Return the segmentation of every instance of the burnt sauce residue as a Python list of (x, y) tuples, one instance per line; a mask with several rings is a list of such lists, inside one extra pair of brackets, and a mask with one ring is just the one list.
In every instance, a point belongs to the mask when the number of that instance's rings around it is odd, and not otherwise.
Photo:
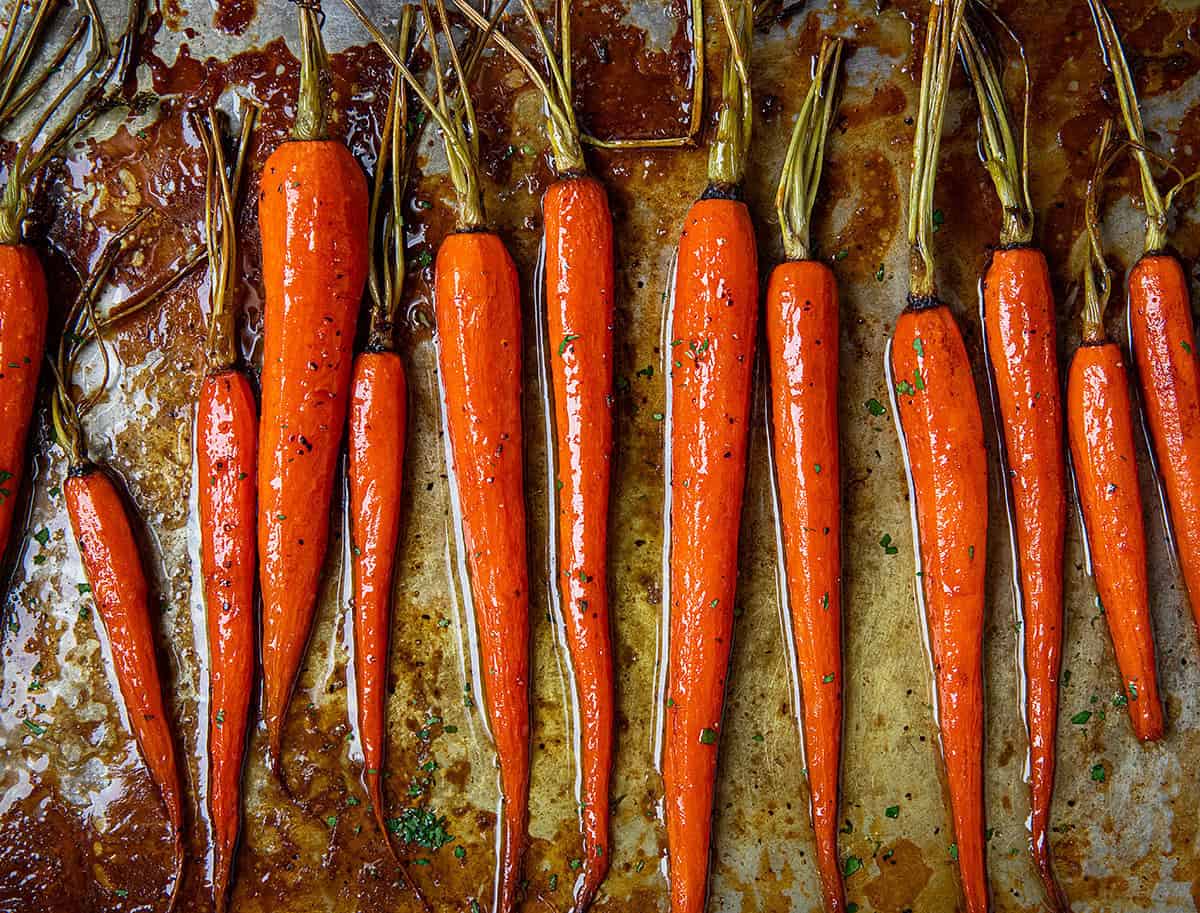
[[(757, 31), (753, 67), (758, 117), (747, 188), (766, 270), (781, 255), (773, 203), (780, 163), (823, 31), (847, 37), (846, 91), (832, 134), (813, 241), (841, 281), (847, 707), (841, 842), (850, 899), (863, 911), (949, 913), (959, 904), (926, 661), (914, 605), (909, 505), (885, 387), (882, 350), (906, 291), (905, 201), (925, 3), (915, 0), (843, 0), (795, 10)], [(105, 643), (67, 525), (61, 487), (64, 464), (42, 411), (35, 435), (28, 535), (13, 551), (0, 663), (0, 911), (122, 912), (163, 910), (172, 862), (161, 809), (118, 708)], [(497, 785), (456, 579), (429, 290), (437, 244), (453, 226), (451, 191), (430, 129), (406, 212), (409, 266), (402, 345), (411, 386), (406, 499), (393, 628), (386, 796), (389, 837), (435, 911), (490, 909)], [(706, 154), (702, 146), (679, 150), (588, 151), (590, 166), (610, 189), (617, 241), (616, 441), (610, 569), (619, 696), (612, 872), (595, 908), (606, 913), (666, 910), (652, 725), (662, 600), (663, 390), (662, 315), (672, 253), (686, 208), (704, 190)], [(1200, 747), (1196, 637), (1164, 541), (1158, 504), (1145, 471), (1158, 652), (1170, 734), (1161, 746), (1138, 747), (1114, 698), (1120, 684), (1075, 525), (1068, 533), (1066, 635), (1053, 840), (1060, 878), (1079, 911), (1182, 911), (1200, 908), (1196, 792), (1189, 783)], [(162, 6), (144, 43), (140, 87), (162, 100), (77, 142), (46, 176), (28, 230), (50, 271), (53, 339), (78, 278), (110, 235), (143, 206), (156, 211), (139, 250), (115, 278), (136, 290), (202, 239), (203, 153), (187, 113), (243, 93), (262, 105), (248, 182), (291, 127), (298, 78), (293, 11), (242, 0)], [(193, 404), (203, 366), (207, 281), (201, 272), (113, 334), (114, 381), (89, 423), (91, 449), (125, 481), (154, 586), (169, 706), (186, 769), (190, 850), (179, 910), (209, 911), (204, 616), (191, 568), (196, 536), (191, 517)], [(287, 793), (265, 772), (263, 738), (253, 732), (245, 781), (245, 820), (233, 909), (240, 913), (419, 909), (377, 832), (358, 778), (342, 513), (338, 505), (317, 623), (286, 728)], [(820, 909), (801, 755), (777, 606), (775, 542), (760, 371), (741, 548), (737, 636), (723, 728), (711, 909), (755, 913)], [(1078, 340), (1075, 245), (1093, 147), (1103, 121), (1117, 110), (1085, 3), (1003, 3), (999, 9), (1024, 40), (1034, 86), (1029, 131), (1038, 235), (1052, 266), (1064, 360)], [(542, 192), (551, 179), (538, 96), (502, 55), (488, 54), (475, 79), (488, 214), (513, 251), (526, 287), (527, 476), (533, 580), (546, 580), (548, 470), (532, 307)], [(598, 136), (677, 135), (691, 116), (690, 0), (629, 6), (621, 0), (577, 0), (572, 20), (580, 123)], [(1025, 751), (1007, 529), (993, 443), (993, 469), (987, 674), (989, 867), (999, 913), (1044, 909), (1026, 847)], [(534, 764), (525, 910), (567, 911), (580, 865), (568, 670), (544, 583), (533, 587)], [(1112, 2), (1143, 99), (1151, 144), (1187, 173), (1200, 166), (1200, 21), (1184, 2)], [(999, 233), (999, 205), (977, 157), (974, 102), (960, 73), (950, 100), (936, 202), (942, 292), (957, 311), (983, 388), (976, 284)], [(327, 2), (336, 133), (370, 172), (391, 71), (339, 3)], [(253, 368), (260, 357), (261, 275), (253, 193), (239, 205), (243, 353)], [(1107, 239), (1120, 277), (1142, 238), (1135, 172), (1120, 165), (1111, 188)], [(1188, 264), (1200, 251), (1193, 190), (1181, 194), (1173, 243)], [(725, 50), (715, 3), (707, 3), (709, 129)], [(530, 33), (515, 17), (505, 28), (528, 48)]]

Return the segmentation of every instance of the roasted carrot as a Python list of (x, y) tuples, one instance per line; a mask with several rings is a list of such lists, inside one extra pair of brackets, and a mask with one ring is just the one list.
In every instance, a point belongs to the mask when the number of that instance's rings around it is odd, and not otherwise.
[(717, 134), (709, 153), (709, 187), (687, 213), (678, 249), (670, 323), (669, 372), (669, 623), (663, 768), (671, 907), (673, 913), (701, 913), (706, 907), (717, 758), (733, 628), (739, 530), (744, 484), (758, 305), (758, 268), (755, 236), (749, 212), (740, 195), (753, 119), (748, 63), (752, 24), (751, 4), (722, 0), (720, 7), (730, 44), (723, 75), (723, 95)]
[(1101, 137), (1096, 169), (1086, 194), (1085, 221), (1089, 258), (1084, 273), (1085, 306), (1082, 316), (1082, 341), (1069, 366), (1066, 405), (1072, 463), (1093, 573), (1111, 635), (1133, 730), (1138, 738), (1146, 742), (1162, 738), (1164, 725), (1158, 689), (1149, 599), (1145, 534), (1133, 431), (1132, 406), (1125, 360), (1118, 346), (1107, 338), (1103, 320), (1111, 285), (1098, 225), (1098, 210), (1103, 178), (1111, 159), (1106, 156), (1112, 125), (1108, 122)]
[[(522, 0), (522, 6), (543, 51), (550, 77), (548, 81), (520, 50), (499, 31), (493, 35), (537, 85), (548, 109), (547, 130), (556, 177), (542, 199), (548, 369), (552, 382), (555, 482), (548, 495), (557, 508), (555, 592), (564, 623), (580, 726), (575, 738), (580, 775), (577, 798), (583, 834), (583, 866), (574, 889), (574, 909), (580, 913), (589, 907), (610, 866), (609, 792), (613, 754), (614, 702), (612, 643), (607, 580), (607, 544), (612, 436), (612, 385), (614, 280), (612, 219), (604, 186), (587, 172), (572, 102), (570, 48), (566, 29), (557, 59), (531, 0)], [(455, 2), (482, 29), (488, 23), (463, 0)], [(566, 7), (558, 9), (565, 22)]]
[(1029, 735), (1030, 848), (1048, 902), (1056, 912), (1066, 909), (1067, 901), (1053, 874), (1049, 829), (1055, 766), (1055, 742), (1063, 631), (1063, 562), (1066, 525), (1066, 475), (1053, 294), (1045, 255), (1033, 244), (1034, 216), (1029, 190), (1028, 147), (1028, 67), (1024, 66), (1025, 96), (1020, 146), (1016, 139), (991, 34), (977, 13), (984, 8), (973, 0), (962, 31), (961, 52), (978, 99), (981, 147), (1004, 212), (999, 247), (993, 254), (983, 280), (986, 347), (1002, 432), (1002, 450), (1011, 516), (1012, 549), (1017, 557), (1017, 605), (1024, 639), (1025, 717)]
[(1168, 250), (1168, 214), (1179, 191), (1196, 176), (1181, 179), (1163, 195), (1156, 184), (1131, 74), (1112, 17), (1101, 0), (1090, 0), (1107, 64), (1114, 76), (1124, 122), (1138, 164), (1146, 216), (1145, 251), (1129, 275), (1128, 323), (1141, 394), (1141, 401), (1170, 515), (1170, 529), (1177, 559), (1196, 623), (1200, 627), (1200, 370), (1187, 276), (1178, 258)]
[(908, 237), (912, 249), (909, 300), (897, 322), (889, 353), (899, 430), (915, 505), (914, 519), (920, 570), (919, 580), (934, 669), (939, 727), (965, 905), (968, 913), (985, 913), (989, 896), (984, 838), (983, 756), (983, 674), (982, 663), (988, 506), (987, 465), (982, 418), (970, 363), (954, 313), (938, 295), (930, 239), (933, 229), (933, 191), (939, 159), (942, 120), (966, 0), (933, 0), (928, 17), (909, 199)]
[[(123, 315), (150, 305), (203, 259), (201, 255), (188, 254), (166, 280), (112, 310), (103, 324), (96, 315), (96, 303), (112, 270), (128, 246), (130, 237), (151, 212), (144, 209), (112, 237), (99, 257), (92, 275), (87, 277), (69, 311), (54, 365), (57, 384), (50, 404), (55, 437), (67, 454), (67, 477), (63, 485), (69, 517), (93, 598), (107, 635), (122, 704), (138, 748), (167, 813), (167, 824), (174, 851), (174, 872), (167, 910), (174, 908), (182, 881), (185, 858), (183, 798), (174, 742), (163, 699), (147, 580), (124, 500), (112, 476), (88, 457), (81, 423), (107, 384), (109, 360), (100, 333)], [(92, 338), (101, 342), (104, 370), (99, 389), (78, 401), (71, 392), (80, 353)]]
[(766, 330), (772, 391), (772, 441), (789, 608), (802, 696), (801, 730), (824, 904), (827, 913), (840, 913), (847, 907), (838, 848), (838, 809), (843, 718), (841, 636), (841, 513), (839, 429), (837, 403), (839, 364), (838, 287), (831, 268), (810, 257), (809, 228), (824, 157), (824, 146), (835, 107), (842, 41), (825, 39), (818, 55), (814, 77), (795, 123), (776, 199), (786, 259), (772, 271), (766, 295)]
[(529, 665), (529, 584), (524, 493), (521, 399), (522, 386), (520, 288), (515, 266), (501, 238), (487, 229), (478, 171), (478, 133), (462, 60), (450, 36), (450, 22), (443, 0), (436, 1), (436, 18), (425, 0), (422, 9), (431, 43), (439, 30), (446, 36), (451, 67), (458, 90), (453, 101), (435, 48), (432, 53), (436, 101), (354, 0), (345, 0), (429, 111), (442, 133), (458, 206), (456, 230), (442, 239), (435, 262), (434, 294), (440, 378), (451, 465), (461, 516), (461, 532), (479, 640), (480, 663), (489, 721), (499, 764), (502, 803), (494, 913), (511, 913), (517, 907), (526, 837), (530, 764)]
[(327, 138), (321, 76), (327, 64), (315, 5), (298, 4), (302, 41), (300, 92), (292, 138), (269, 156), (260, 177), (259, 210), (264, 290), (262, 404), (260, 435), (258, 545), (263, 606), (264, 720), (267, 728), (270, 765), (282, 781), (282, 745), (287, 711), (308, 640), (328, 541), (330, 503), (349, 398), (354, 329), (368, 268), (368, 190), (362, 170), (344, 143)]
[[(0, 195), (0, 364), (5, 366), (0, 372), (0, 555), (6, 553), (26, 468), (26, 444), (44, 356), (48, 310), (45, 273), (35, 249), (22, 242), (22, 225), (30, 206), (29, 185), (48, 161), (90, 116), (106, 84), (119, 67), (123, 74), (129, 58), (112, 54), (97, 10), (90, 3), (60, 48), (50, 53), (43, 47), (57, 0), (37, 0), (22, 31), (24, 5), (14, 6), (0, 42), (0, 126), (5, 128), (25, 109), (67, 57), (88, 39), (88, 59), (45, 105), (19, 142)], [(33, 62), (41, 50), (52, 54), (49, 61), (32, 73)], [(110, 65), (97, 70), (107, 56)]]
[(210, 319), (206, 349), (207, 369), (199, 392), (195, 435), (201, 566), (209, 655), (209, 807), (213, 836), (213, 892), (215, 909), (225, 911), (232, 884), (231, 873), (241, 822), (241, 784), (255, 662), (255, 480), (258, 410), (249, 378), (238, 366), (236, 343), (236, 292), (231, 284), (237, 259), (235, 201), (254, 119), (253, 105), (243, 108), (238, 156), (232, 179), (227, 173), (222, 137), (215, 110), (208, 111), (207, 124), (194, 124), (206, 150), (206, 234), (210, 279)]

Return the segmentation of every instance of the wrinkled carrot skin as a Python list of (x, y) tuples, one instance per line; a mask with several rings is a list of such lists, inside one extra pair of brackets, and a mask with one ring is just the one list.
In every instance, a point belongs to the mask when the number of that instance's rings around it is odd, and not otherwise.
[(754, 231), (747, 207), (736, 200), (713, 198), (697, 201), (687, 213), (678, 252), (669, 358), (671, 362), (670, 608), (664, 777), (672, 913), (703, 913), (706, 901), (717, 756), (732, 635), (736, 589), (738, 540), (745, 475), (748, 425), (758, 306), (758, 272)]
[(1129, 282), (1130, 328), (1142, 395), (1142, 405), (1150, 430), (1158, 467), (1168, 501), (1180, 568), (1196, 622), (1200, 626), (1200, 372), (1187, 278), (1178, 259), (1171, 255), (1155, 254), (1144, 256), (1133, 268)]
[(258, 417), (253, 391), (245, 374), (229, 367), (206, 375), (200, 390), (196, 429), (201, 546), (201, 568), (206, 610), (210, 669), (209, 757), (210, 773), (209, 806), (212, 824), (214, 861), (213, 890), (217, 910), (225, 910), (241, 820), (241, 782), (255, 666), (255, 634), (256, 514), (255, 474), (257, 450)]
[(501, 239), (491, 232), (475, 231), (449, 234), (440, 246), (435, 265), (435, 299), (439, 362), (454, 473), (462, 519), (462, 531), (477, 626), (484, 688), (492, 734), (496, 745), (503, 801), (498, 893), (492, 909), (498, 913), (511, 913), (516, 907), (526, 840), (530, 762), (528, 570), (523, 476), (521, 347), (522, 341), (519, 283), (515, 266)]
[(396, 551), (400, 533), (407, 391), (403, 360), (394, 352), (365, 352), (356, 359), (353, 376), (349, 424), (349, 461), (350, 517), (352, 546), (354, 658), (358, 732), (364, 760), (363, 781), (382, 835), (386, 836), (382, 781), (386, 743), (386, 707), (392, 598)]
[(802, 730), (820, 877), (826, 913), (840, 913), (847, 908), (838, 845), (838, 805), (843, 717), (841, 639), (841, 519), (839, 430), (837, 396), (839, 369), (838, 287), (831, 269), (815, 260), (786, 261), (773, 270), (766, 295), (766, 331), (771, 375), (774, 460), (782, 525), (787, 589), (803, 699)]
[(26, 443), (36, 399), (38, 380), (44, 355), (48, 309), (45, 273), (34, 249), (26, 245), (0, 245), (0, 556), (6, 552), (11, 533), (19, 494), (26, 472)]
[(279, 772), (285, 716), (310, 632), (328, 540), (329, 510), (349, 396), (353, 336), (368, 265), (368, 195), (365, 177), (348, 149), (335, 141), (288, 142), (283, 143), (267, 160), (261, 176), (259, 210), (265, 300), (260, 441), (258, 542), (263, 606), (264, 713), (272, 765)]
[(934, 668), (941, 739), (962, 885), (968, 913), (986, 913), (988, 908), (983, 783), (983, 672), (982, 667), (988, 503), (987, 462), (981, 412), (968, 356), (955, 318), (946, 305), (925, 299), (910, 304), (897, 321), (891, 356), (899, 412), (915, 498), (925, 611)]
[(577, 177), (554, 181), (543, 198), (547, 311), (557, 463), (559, 589), (580, 715), (581, 817), (583, 833), (583, 871), (575, 892), (575, 910), (586, 910), (609, 869), (609, 791), (613, 753), (614, 709), (613, 662), (607, 586), (607, 545), (612, 439), (611, 395), (612, 391), (614, 273), (612, 220), (604, 187), (592, 177)]
[(1027, 246), (997, 250), (984, 278), (984, 307), (988, 349), (1003, 432), (1015, 532), (1020, 586), (1030, 754), (1031, 817), (1029, 825), (1032, 855), (1048, 895), (1063, 905), (1051, 865), (1049, 827), (1055, 768), (1055, 742), (1063, 633), (1063, 565), (1068, 483), (1065, 468), (1063, 419), (1058, 366), (1053, 293), (1047, 263), (1041, 251)]
[(169, 719), (166, 714), (151, 617), (148, 586), (137, 543), (121, 494), (108, 474), (92, 464), (72, 468), (63, 486), (68, 513), (94, 600), (109, 641), (117, 682), (132, 732), (167, 813), (168, 826), (174, 846), (176, 873), (171, 904), (179, 887), (184, 855), (181, 783)]
[(1073, 356), (1068, 375), (1067, 408), (1070, 449), (1080, 504), (1087, 532), (1095, 580), (1112, 639), (1133, 730), (1138, 738), (1148, 742), (1163, 737), (1164, 723), (1158, 688), (1149, 600), (1143, 506), (1138, 480), (1129, 383), (1123, 356), (1115, 343), (1082, 345)]

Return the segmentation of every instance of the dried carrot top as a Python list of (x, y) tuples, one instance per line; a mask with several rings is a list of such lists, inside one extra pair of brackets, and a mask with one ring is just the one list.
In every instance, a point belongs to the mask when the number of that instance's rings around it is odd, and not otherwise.
[(708, 178), (712, 189), (730, 189), (738, 187), (744, 178), (747, 156), (753, 128), (753, 104), (749, 63), (753, 32), (753, 4), (749, 2), (738, 2), (736, 11), (731, 8), (732, 0), (719, 0), (720, 12), (730, 44), (722, 75), (722, 100), (715, 138), (710, 144), (708, 164)]

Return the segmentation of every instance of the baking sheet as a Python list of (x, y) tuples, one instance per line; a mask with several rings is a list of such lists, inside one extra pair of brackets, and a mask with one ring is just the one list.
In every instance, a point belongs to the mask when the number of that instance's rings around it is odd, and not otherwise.
[[(923, 34), (923, 2), (830, 0), (757, 34), (752, 67), (759, 114), (747, 187), (766, 270), (780, 255), (772, 203), (780, 162), (822, 32), (847, 36), (846, 93), (832, 141), (814, 237), (843, 284), (842, 389), (845, 515), (846, 709), (842, 855), (862, 862), (846, 885), (860, 911), (949, 913), (960, 904), (916, 602), (909, 506), (892, 418), (868, 411), (867, 400), (888, 403), (882, 350), (905, 295), (907, 254), (902, 226), (917, 72), (911, 41)], [(123, 722), (61, 498), (62, 454), (50, 441), (42, 410), (29, 521), (8, 588), (0, 679), (0, 911), (145, 911), (162, 909), (170, 862), (157, 801)], [(409, 212), (413, 267), (403, 346), (410, 377), (409, 482), (395, 604), (387, 795), (391, 816), (413, 804), (445, 817), (446, 846), (405, 848), (407, 863), (437, 911), (489, 907), (497, 786), (457, 585), (439, 412), (426, 257), (450, 225), (450, 190), (431, 144), (414, 195), (432, 207)], [(1114, 699), (1120, 683), (1075, 523), (1068, 529), (1066, 633), (1053, 842), (1059, 875), (1078, 912), (1200, 910), (1195, 763), (1200, 754), (1198, 642), (1165, 544), (1160, 503), (1143, 464), (1156, 634), (1169, 734), (1160, 745), (1138, 746)], [(618, 250), (616, 443), (610, 572), (618, 673), (619, 733), (613, 796), (612, 872), (595, 909), (604, 913), (666, 910), (659, 777), (653, 765), (656, 656), (662, 607), (663, 403), (661, 325), (668, 266), (684, 211), (704, 187), (705, 149), (591, 154), (591, 165), (611, 190)], [(294, 7), (283, 2), (163, 0), (138, 83), (164, 100), (122, 126), (110, 115), (55, 173), (29, 230), (46, 251), (59, 315), (72, 271), (89, 263), (103, 238), (143, 204), (166, 214), (144, 264), (120, 276), (132, 288), (199, 235), (201, 158), (183, 108), (213, 99), (232, 109), (232, 86), (266, 105), (253, 156), (257, 167), (290, 126), (296, 78)], [(145, 557), (161, 601), (162, 652), (190, 802), (191, 852), (180, 910), (209, 910), (203, 730), (205, 657), (190, 515), (192, 406), (201, 371), (206, 285), (200, 276), (119, 334), (120, 369), (90, 424), (90, 447), (123, 478), (143, 524)], [(290, 800), (264, 772), (261, 733), (250, 746), (235, 912), (416, 910), (388, 861), (361, 798), (353, 729), (348, 720), (350, 642), (339, 504), (321, 606), (287, 731)], [(735, 913), (820, 910), (802, 760), (780, 621), (760, 370), (742, 534), (736, 641), (721, 746), (711, 910)], [(999, 4), (1027, 44), (1033, 72), (1033, 188), (1041, 238), (1053, 266), (1064, 355), (1074, 348), (1079, 303), (1071, 257), (1092, 144), (1112, 100), (1085, 3), (1029, 4)], [(526, 292), (526, 430), (531, 572), (545, 581), (548, 544), (544, 402), (537, 375), (533, 297), (540, 192), (549, 179), (536, 95), (499, 55), (488, 58), (480, 85), (489, 214), (517, 257)], [(1026, 846), (1026, 755), (1008, 538), (994, 439), (990, 439), (992, 488), (986, 652), (989, 863), (997, 913), (1043, 909)], [(527, 911), (568, 909), (578, 854), (569, 696), (561, 640), (542, 585), (532, 604), (534, 747)], [(1130, 52), (1153, 143), (1187, 172), (1200, 165), (1200, 20), (1195, 2), (1113, 3)], [(976, 154), (973, 101), (960, 80), (950, 98), (937, 203), (946, 218), (936, 238), (944, 295), (956, 305), (983, 391), (977, 281), (998, 231), (999, 209)], [(341, 5), (327, 0), (326, 36), (335, 57), (338, 128), (369, 168), (389, 70)], [(610, 29), (609, 59), (632, 60), (632, 73), (679, 74), (687, 68), (670, 42), (686, 5), (579, 0), (581, 25)], [(1141, 236), (1127, 168), (1113, 185), (1107, 234), (1118, 275), (1131, 263)], [(253, 361), (259, 324), (257, 246), (252, 204), (241, 206), (247, 356)], [(1174, 241), (1188, 262), (1200, 249), (1193, 194), (1182, 195)], [(659, 81), (636, 97), (664, 124), (679, 111)], [(708, 4), (711, 78), (724, 52), (713, 4)], [(399, 6), (370, 1), (368, 12), (385, 22)], [(582, 46), (580, 68), (594, 67), (595, 46)], [(622, 125), (618, 111), (584, 115)], [(605, 95), (589, 83), (589, 105)]]

